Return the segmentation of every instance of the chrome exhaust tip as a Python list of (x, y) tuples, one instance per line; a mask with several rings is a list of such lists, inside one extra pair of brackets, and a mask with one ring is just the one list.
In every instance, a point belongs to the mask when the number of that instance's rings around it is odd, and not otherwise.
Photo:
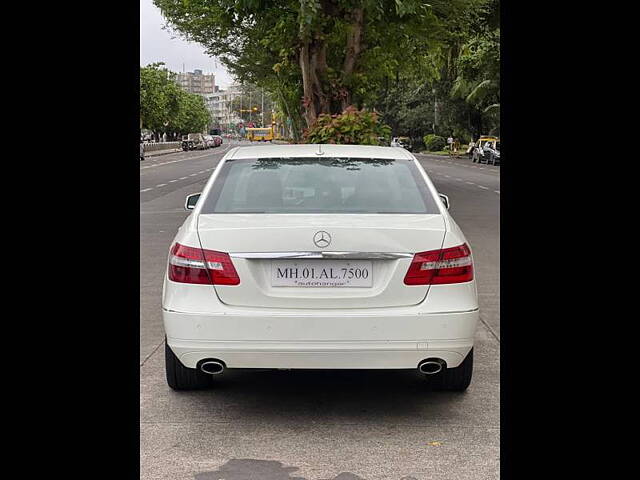
[(446, 366), (446, 362), (441, 359), (427, 359), (419, 363), (418, 368), (419, 372), (423, 374), (429, 375), (433, 375), (441, 372)]
[(223, 373), (225, 367), (223, 363), (219, 361), (215, 360), (206, 360), (201, 363), (199, 368), (203, 372), (211, 375), (215, 375)]

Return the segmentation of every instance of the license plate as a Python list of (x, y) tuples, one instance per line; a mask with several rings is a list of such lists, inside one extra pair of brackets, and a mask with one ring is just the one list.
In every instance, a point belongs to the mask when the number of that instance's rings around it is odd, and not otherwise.
[(369, 287), (373, 285), (371, 261), (331, 260), (273, 260), (271, 266), (271, 284), (275, 287)]

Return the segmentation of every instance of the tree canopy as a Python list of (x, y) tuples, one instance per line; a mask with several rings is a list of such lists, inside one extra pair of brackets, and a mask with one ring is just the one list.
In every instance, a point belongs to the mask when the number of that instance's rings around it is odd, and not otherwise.
[(238, 82), (253, 84), (269, 92), (279, 111), (287, 117), (298, 131), (314, 125), (320, 114), (338, 114), (351, 105), (358, 108), (377, 109), (398, 134), (407, 134), (410, 129), (417, 136), (446, 129), (456, 129), (469, 132), (485, 128), (482, 122), (496, 126), (499, 116), (499, 0), (287, 0), (153, 0), (167, 20), (169, 27), (187, 39), (203, 45), (209, 55), (218, 57)]
[(164, 68), (164, 63), (156, 63), (140, 68), (140, 112), (142, 127), (151, 130), (157, 135), (166, 133), (170, 135), (178, 135), (202, 131), (210, 123), (210, 114), (201, 96), (185, 92), (175, 81), (175, 74)]

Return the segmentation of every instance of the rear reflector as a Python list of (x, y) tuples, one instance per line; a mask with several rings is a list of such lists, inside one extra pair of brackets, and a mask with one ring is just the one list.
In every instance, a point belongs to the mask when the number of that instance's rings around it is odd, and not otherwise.
[(171, 281), (182, 283), (228, 285), (238, 285), (240, 281), (231, 259), (227, 253), (226, 253), (185, 246), (177, 243), (172, 246), (170, 253), (168, 277)]
[(405, 277), (404, 282), (407, 285), (427, 285), (461, 283), (473, 280), (473, 265), (470, 250), (466, 243), (459, 246), (445, 249), (416, 253)]

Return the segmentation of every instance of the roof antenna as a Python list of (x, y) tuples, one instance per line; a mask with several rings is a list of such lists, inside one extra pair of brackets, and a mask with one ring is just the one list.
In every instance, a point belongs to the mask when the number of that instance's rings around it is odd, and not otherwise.
[(324, 152), (323, 152), (321, 147), (323, 146), (320, 144), (318, 144), (318, 152), (317, 150), (316, 155), (324, 155)]

